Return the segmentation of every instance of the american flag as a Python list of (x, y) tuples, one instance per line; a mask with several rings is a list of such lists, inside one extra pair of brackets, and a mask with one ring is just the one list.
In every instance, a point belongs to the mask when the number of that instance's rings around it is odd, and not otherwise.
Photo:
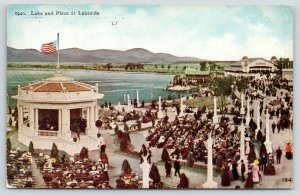
[(46, 54), (51, 54), (57, 51), (56, 49), (57, 41), (53, 41), (53, 42), (42, 44), (41, 49), (41, 53)]

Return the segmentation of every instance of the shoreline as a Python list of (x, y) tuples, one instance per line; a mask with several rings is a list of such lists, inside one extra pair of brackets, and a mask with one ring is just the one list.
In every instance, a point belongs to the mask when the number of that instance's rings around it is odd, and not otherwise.
[[(184, 74), (185, 70), (184, 72), (180, 72), (174, 73), (176, 72), (158, 71), (146, 71), (148, 70), (141, 71), (137, 71), (119, 70), (105, 70), (90, 68), (75, 68), (77, 67), (71, 68), (67, 68), (61, 67), (60, 70), (64, 71), (68, 71), (68, 70), (72, 71), (76, 70), (85, 71), (93, 71), (109, 73), (133, 73), (148, 74), (146, 73), (154, 74), (171, 75), (175, 76), (176, 75), (180, 75)], [(33, 71), (55, 71), (56, 69), (54, 64), (53, 67), (54, 68), (46, 67), (21, 67), (23, 66), (17, 67), (7, 67), (6, 71), (24, 70)]]

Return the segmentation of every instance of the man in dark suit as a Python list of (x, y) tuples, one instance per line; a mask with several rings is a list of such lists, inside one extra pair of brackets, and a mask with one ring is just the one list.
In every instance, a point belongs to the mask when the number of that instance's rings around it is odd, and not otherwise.
[(282, 151), (279, 146), (278, 149), (276, 151), (276, 164), (280, 164), (281, 161)]
[(180, 163), (178, 159), (177, 158), (174, 162), (175, 176), (177, 176), (177, 172), (179, 177), (180, 175), (180, 167), (181, 169)]
[(241, 160), (241, 180), (244, 181), (245, 181), (245, 175), (244, 174), (246, 170), (245, 164), (243, 160)]
[(272, 126), (272, 130), (274, 135), (275, 131), (276, 125), (274, 121), (273, 121)]
[(167, 160), (165, 164), (166, 176), (167, 177), (171, 177), (171, 168), (172, 166), (170, 160)]

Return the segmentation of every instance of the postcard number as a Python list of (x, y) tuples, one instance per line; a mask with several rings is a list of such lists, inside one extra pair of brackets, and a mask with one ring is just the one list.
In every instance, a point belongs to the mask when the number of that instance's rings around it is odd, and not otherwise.
[(23, 16), (26, 15), (25, 12), (15, 12), (15, 15), (19, 16)]

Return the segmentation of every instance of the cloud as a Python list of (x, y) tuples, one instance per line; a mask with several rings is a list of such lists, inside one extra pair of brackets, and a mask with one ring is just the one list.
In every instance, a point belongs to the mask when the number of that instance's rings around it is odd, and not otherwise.
[[(60, 47), (65, 48), (76, 47), (86, 49), (110, 49), (125, 50), (138, 47), (144, 48), (154, 52), (162, 52), (180, 56), (191, 56), (204, 59), (237, 60), (246, 55), (250, 57), (263, 57), (268, 58), (274, 55), (292, 57), (293, 50), (292, 45), (292, 14), (287, 14), (288, 10), (270, 6), (263, 7), (247, 6), (238, 7), (234, 6), (186, 6), (166, 5), (146, 6), (92, 5), (88, 6), (76, 5), (72, 6), (64, 5), (41, 6), (37, 5), (34, 6), (13, 7), (8, 10), (8, 45), (17, 48), (34, 48), (39, 49), (42, 43), (54, 40), (57, 32), (61, 32)], [(16, 9), (45, 11), (54, 10), (68, 10), (95, 11), (100, 10), (100, 16), (62, 16), (36, 17), (32, 16), (18, 17), (13, 14)], [(243, 14), (245, 9), (254, 19), (249, 20), (247, 14)], [(113, 26), (111, 21), (118, 21), (117, 25)], [(282, 14), (279, 22), (275, 21)], [(283, 22), (287, 28), (282, 27)]]
[(216, 37), (209, 39), (205, 45), (205, 46), (202, 51), (203, 55), (207, 56), (207, 59), (226, 60), (239, 59), (240, 57), (240, 53), (239, 53), (241, 46), (237, 43), (236, 36), (232, 33), (227, 33), (223, 35), (225, 36), (220, 37)]

